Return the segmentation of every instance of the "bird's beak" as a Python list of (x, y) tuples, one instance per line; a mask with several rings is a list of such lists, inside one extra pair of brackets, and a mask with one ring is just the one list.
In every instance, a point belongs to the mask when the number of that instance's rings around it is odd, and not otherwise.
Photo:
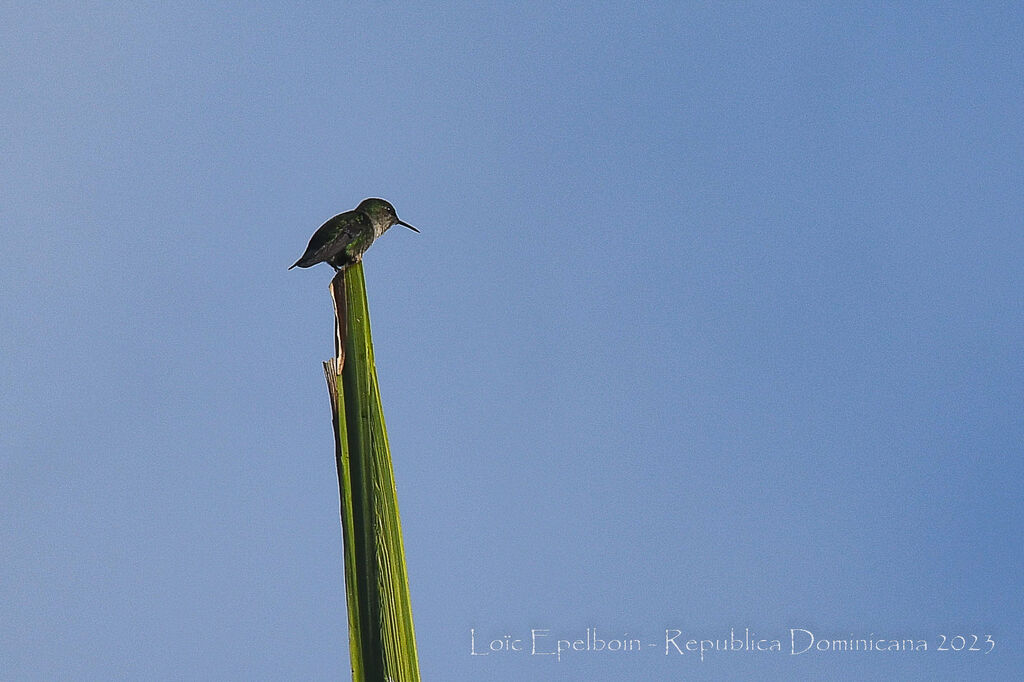
[(400, 220), (399, 221), (398, 219), (397, 224), (404, 226), (418, 233), (420, 232), (419, 230), (411, 225)]

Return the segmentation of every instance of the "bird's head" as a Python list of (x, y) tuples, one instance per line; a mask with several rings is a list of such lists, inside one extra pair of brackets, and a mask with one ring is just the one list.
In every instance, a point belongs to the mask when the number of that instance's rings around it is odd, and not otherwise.
[(416, 232), (420, 231), (411, 225), (399, 219), (393, 206), (385, 200), (377, 198), (369, 198), (364, 200), (358, 205), (357, 209), (366, 213), (374, 224), (382, 226), (381, 231), (386, 230), (393, 225), (398, 224), (406, 227)]

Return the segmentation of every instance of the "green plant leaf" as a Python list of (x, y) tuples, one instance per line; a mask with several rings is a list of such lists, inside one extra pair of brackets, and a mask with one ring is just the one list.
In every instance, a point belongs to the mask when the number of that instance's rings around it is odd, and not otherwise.
[(336, 313), (336, 357), (324, 363), (333, 412), (340, 495), (353, 682), (419, 682), (419, 673), (396, 489), (375, 367), (362, 263), (339, 272), (330, 285)]

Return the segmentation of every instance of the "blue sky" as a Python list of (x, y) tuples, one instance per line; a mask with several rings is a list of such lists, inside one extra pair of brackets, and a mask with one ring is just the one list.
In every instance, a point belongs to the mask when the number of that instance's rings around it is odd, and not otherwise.
[[(328, 400), (320, 363), (333, 352), (328, 266), (286, 272), (318, 225), (369, 196), (385, 196), (422, 234), (391, 230), (365, 257), (375, 348), (402, 513), (422, 673), (429, 680), (1008, 679), (1021, 670), (1024, 278), (1024, 11), (1016, 3), (646, 3), (639, 5), (328, 3), (183, 4), (39, 3), (0, 10), (0, 213), (7, 256), (0, 287), (0, 679), (347, 679), (347, 652), (337, 491)], [(590, 627), (602, 638), (641, 639), (640, 652), (472, 656), (494, 638), (584, 639)], [(825, 638), (925, 639), (928, 652), (790, 652), (791, 629)], [(665, 653), (666, 631), (697, 640), (729, 638), (730, 629), (781, 642), (783, 652)], [(936, 650), (957, 635), (993, 638), (992, 653)]]

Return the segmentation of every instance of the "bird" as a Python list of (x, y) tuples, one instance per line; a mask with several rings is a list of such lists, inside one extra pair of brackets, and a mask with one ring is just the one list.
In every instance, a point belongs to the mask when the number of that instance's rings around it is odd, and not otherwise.
[(398, 224), (419, 233), (418, 229), (399, 219), (392, 204), (380, 198), (366, 198), (354, 209), (334, 216), (321, 225), (312, 236), (304, 253), (289, 269), (296, 267), (307, 268), (325, 261), (337, 271), (359, 262), (371, 244), (393, 225)]

